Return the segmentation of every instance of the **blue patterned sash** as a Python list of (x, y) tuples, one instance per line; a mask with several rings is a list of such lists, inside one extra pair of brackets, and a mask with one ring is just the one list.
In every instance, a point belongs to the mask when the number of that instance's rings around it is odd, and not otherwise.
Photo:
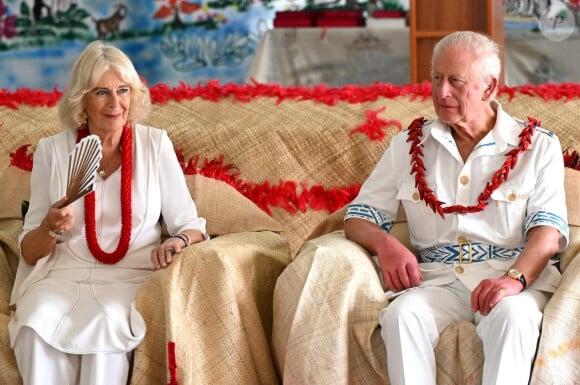
[(434, 262), (455, 263), (466, 264), (481, 261), (488, 259), (507, 259), (517, 257), (522, 251), (524, 247), (509, 248), (480, 243), (473, 243), (468, 241), (457, 244), (436, 246), (431, 247), (420, 250), (421, 262)]

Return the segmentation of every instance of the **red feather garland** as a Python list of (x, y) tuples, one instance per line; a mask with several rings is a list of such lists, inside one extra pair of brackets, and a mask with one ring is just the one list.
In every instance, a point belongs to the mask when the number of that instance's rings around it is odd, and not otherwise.
[[(276, 84), (260, 83), (254, 80), (249, 84), (220, 84), (219, 80), (212, 80), (203, 85), (192, 85), (182, 82), (177, 87), (171, 87), (164, 83), (159, 83), (149, 88), (153, 104), (165, 104), (170, 101), (192, 100), (198, 98), (217, 102), (223, 99), (230, 98), (243, 102), (248, 102), (259, 97), (273, 97), (278, 98), (278, 104), (286, 99), (299, 100), (311, 100), (328, 105), (334, 105), (339, 102), (358, 103), (373, 101), (383, 97), (391, 99), (402, 96), (410, 96), (413, 101), (417, 99), (424, 101), (431, 97), (431, 84), (427, 82), (398, 85), (386, 83), (376, 83), (369, 85), (356, 85), (332, 88), (321, 84), (313, 87), (295, 86), (281, 86)], [(546, 101), (555, 100), (562, 100), (566, 101), (580, 97), (580, 83), (553, 83), (536, 85), (529, 84), (513, 87), (504, 86), (500, 88), (499, 95), (508, 94), (510, 101), (518, 94), (541, 98)], [(37, 90), (25, 88), (19, 89), (13, 92), (6, 90), (0, 90), (0, 105), (17, 110), (19, 105), (55, 107), (62, 94), (56, 87), (51, 91)]]
[(175, 342), (171, 341), (167, 345), (167, 362), (169, 374), (170, 379), (168, 385), (179, 385), (177, 378), (177, 367), (176, 350), (176, 346)]
[(381, 141), (386, 137), (385, 128), (391, 125), (397, 127), (401, 132), (402, 128), (402, 124), (397, 120), (393, 119), (389, 120), (385, 120), (379, 117), (379, 114), (384, 111), (387, 107), (383, 107), (377, 110), (366, 110), (365, 114), (367, 119), (364, 123), (358, 126), (350, 132), (351, 136), (357, 133), (362, 133), (366, 135), (372, 141)]
[[(300, 86), (286, 87), (275, 84), (264, 84), (254, 80), (249, 84), (222, 84), (217, 80), (213, 80), (204, 85), (190, 85), (182, 82), (174, 88), (162, 83), (149, 87), (153, 104), (164, 104), (170, 101), (192, 100), (198, 98), (218, 102), (229, 97), (236, 101), (248, 102), (260, 97), (275, 97), (280, 104), (286, 99), (297, 100), (310, 100), (332, 106), (340, 102), (359, 103), (376, 100), (381, 97), (392, 98), (403, 96), (410, 96), (412, 100), (428, 100), (431, 95), (431, 86), (429, 82), (402, 85), (402, 86), (385, 83), (377, 83), (367, 86), (348, 86), (336, 88), (319, 85), (311, 88)], [(176, 150), (177, 154), (185, 174), (199, 174), (223, 181), (231, 185), (254, 202), (266, 212), (271, 213), (270, 207), (281, 207), (292, 213), (303, 212), (309, 209), (335, 211), (351, 201), (357, 195), (360, 185), (327, 188), (318, 185), (309, 187), (297, 181), (280, 180), (276, 185), (268, 181), (260, 183), (244, 181), (240, 178), (240, 171), (234, 165), (225, 164), (223, 156), (210, 160), (206, 158), (200, 163), (201, 156), (197, 155), (185, 162), (181, 150)], [(501, 87), (499, 94), (507, 94), (511, 100), (518, 94), (541, 98), (546, 101), (553, 100), (562, 100), (566, 101), (580, 97), (580, 83), (561, 83), (559, 84), (527, 85), (515, 87)], [(16, 109), (21, 105), (54, 107), (63, 94), (55, 88), (51, 92), (28, 89), (19, 89), (14, 92), (0, 89), (0, 106)], [(351, 135), (362, 132), (372, 140), (383, 140), (386, 127), (393, 125), (401, 129), (401, 123), (395, 120), (383, 120), (378, 115), (383, 109), (366, 111), (366, 121), (351, 131)], [(32, 171), (32, 155), (28, 144), (18, 148), (15, 152), (11, 153), (11, 165), (28, 171)], [(566, 166), (580, 170), (580, 161), (577, 151), (565, 150), (564, 157)], [(414, 172), (424, 170), (424, 164), (415, 156), (413, 167)], [(428, 197), (434, 195), (430, 189), (421, 187), (422, 193)], [(496, 183), (507, 176), (500, 172), (491, 183)], [(430, 203), (433, 208), (437, 209), (439, 203), (434, 198)], [(505, 169), (511, 169), (514, 165), (508, 161)]]
[(563, 154), (564, 158), (564, 166), (567, 167), (578, 170), (580, 170), (580, 155), (577, 151), (573, 151), (569, 149), (566, 149)]

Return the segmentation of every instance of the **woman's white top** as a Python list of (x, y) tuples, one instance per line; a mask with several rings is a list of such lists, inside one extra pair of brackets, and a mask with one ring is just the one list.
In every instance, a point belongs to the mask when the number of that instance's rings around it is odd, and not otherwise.
[[(35, 266), (27, 265), (21, 256), (10, 303), (16, 306), (8, 326), (12, 346), (21, 327), (31, 327), (49, 344), (61, 351), (78, 354), (101, 352), (123, 352), (133, 350), (144, 337), (146, 325), (133, 304), (139, 286), (153, 272), (150, 251), (161, 242), (161, 216), (170, 234), (195, 228), (205, 234), (205, 219), (198, 217), (196, 207), (189, 192), (172, 144), (165, 131), (135, 124), (133, 131), (132, 216), (131, 242), (126, 256), (117, 264), (109, 265), (97, 261), (88, 249), (85, 237), (84, 199), (73, 202), (75, 221), (71, 230), (61, 235), (53, 253), (39, 260)], [(51, 204), (65, 196), (67, 179), (68, 155), (76, 145), (77, 131), (66, 131), (39, 141), (34, 156), (34, 165), (31, 177), (31, 195), (29, 209), (25, 218), (23, 231), (19, 237), (20, 243), (26, 233), (40, 226)], [(110, 253), (117, 248), (121, 231), (121, 210), (120, 199), (121, 167), (105, 179), (97, 176), (95, 185), (97, 238), (101, 249)]]

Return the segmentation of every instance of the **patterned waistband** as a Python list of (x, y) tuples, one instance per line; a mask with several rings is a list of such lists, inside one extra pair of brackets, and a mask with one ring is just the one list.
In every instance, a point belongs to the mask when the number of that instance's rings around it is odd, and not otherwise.
[(436, 262), (453, 263), (468, 264), (474, 262), (482, 261), (488, 259), (507, 259), (517, 257), (522, 251), (523, 247), (513, 248), (508, 248), (479, 243), (463, 242), (458, 244), (435, 246), (420, 250), (421, 262)]

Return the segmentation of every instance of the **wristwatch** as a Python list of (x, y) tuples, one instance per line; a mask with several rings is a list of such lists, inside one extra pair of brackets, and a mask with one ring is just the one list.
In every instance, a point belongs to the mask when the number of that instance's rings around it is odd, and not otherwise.
[(509, 278), (517, 280), (523, 285), (523, 289), (522, 290), (526, 289), (527, 283), (525, 276), (522, 272), (516, 269), (512, 268), (506, 272), (505, 276), (509, 277)]

